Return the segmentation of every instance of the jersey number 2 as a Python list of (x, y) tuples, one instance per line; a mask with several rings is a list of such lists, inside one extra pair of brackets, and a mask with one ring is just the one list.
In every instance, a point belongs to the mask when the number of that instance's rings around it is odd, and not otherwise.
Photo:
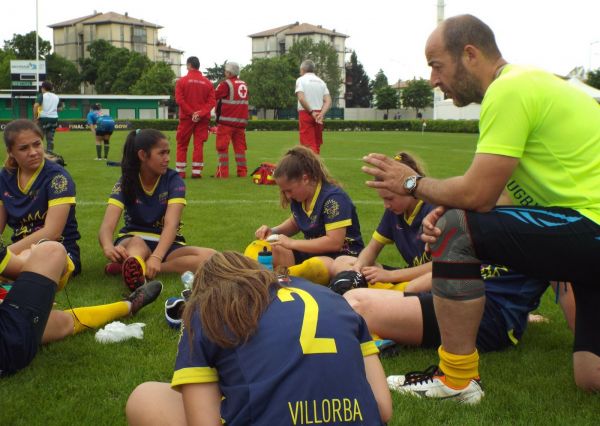
[(283, 287), (278, 290), (277, 295), (281, 302), (287, 302), (294, 301), (292, 294), (298, 295), (303, 302), (305, 306), (304, 314), (300, 334), (300, 344), (304, 354), (314, 354), (337, 353), (337, 349), (335, 339), (331, 338), (316, 338), (316, 334), (318, 319), (319, 307), (315, 299), (307, 292), (301, 289), (292, 287)]

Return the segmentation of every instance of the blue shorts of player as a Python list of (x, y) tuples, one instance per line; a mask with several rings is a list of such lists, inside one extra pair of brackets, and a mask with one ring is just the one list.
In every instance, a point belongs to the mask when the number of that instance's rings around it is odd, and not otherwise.
[(56, 289), (56, 283), (44, 276), (33, 272), (22, 272), (13, 284), (12, 288), (0, 306), (0, 377), (14, 373), (30, 364), (37, 353), (52, 306)]
[[(167, 251), (164, 256), (163, 261), (174, 251), (180, 248), (185, 247), (185, 244), (174, 242)], [(151, 252), (155, 250), (158, 244), (158, 241), (148, 240), (144, 240), (144, 241)], [(114, 241), (114, 245), (116, 246), (121, 242), (129, 238), (131, 238), (135, 235), (126, 234), (118, 238)]]
[[(492, 300), (486, 299), (484, 311), (477, 336), (476, 345), (480, 352), (484, 352), (499, 351), (514, 345), (507, 333), (507, 326), (500, 307)], [(420, 346), (426, 348), (438, 348), (441, 343), (441, 338), (433, 303), (433, 295), (427, 291), (422, 293), (405, 293), (405, 297), (415, 296), (419, 298), (422, 313), (423, 329), (422, 341)]]
[[(98, 136), (104, 136), (109, 135), (109, 136), (113, 134), (113, 131), (108, 131), (96, 130), (95, 135)], [(109, 142), (107, 141), (106, 141), (104, 142)]]
[(475, 252), (478, 259), (504, 265), (525, 275), (550, 280), (571, 282), (576, 300), (576, 316), (574, 352), (587, 351), (600, 356), (600, 297), (600, 265), (598, 254), (600, 250), (600, 225), (571, 209), (556, 207), (501, 207), (486, 213), (465, 212)]

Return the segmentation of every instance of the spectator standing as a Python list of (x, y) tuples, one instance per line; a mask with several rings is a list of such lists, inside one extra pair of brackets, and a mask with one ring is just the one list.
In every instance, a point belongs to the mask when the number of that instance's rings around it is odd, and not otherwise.
[(318, 155), (320, 152), (320, 147), (323, 143), (322, 133), (323, 131), (323, 123), (325, 115), (331, 106), (331, 98), (328, 88), (322, 79), (315, 75), (315, 63), (311, 60), (304, 60), (300, 67), (300, 77), (297, 79), (295, 92), (298, 100), (298, 115), (299, 123), (300, 143), (309, 148)]
[(186, 62), (188, 74), (177, 81), (175, 91), (176, 101), (179, 107), (179, 123), (176, 136), (177, 143), (176, 170), (182, 178), (186, 178), (187, 156), (188, 147), (191, 136), (194, 135), (194, 145), (192, 161), (192, 178), (201, 178), (204, 165), (203, 160), (203, 144), (208, 138), (208, 130), (211, 111), (215, 106), (215, 92), (212, 83), (199, 71), (200, 63), (197, 57), (193, 56), (188, 58)]

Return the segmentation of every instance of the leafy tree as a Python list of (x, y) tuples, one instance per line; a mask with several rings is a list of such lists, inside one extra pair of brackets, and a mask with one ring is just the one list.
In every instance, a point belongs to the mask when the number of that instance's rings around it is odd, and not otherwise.
[(130, 93), (130, 89), (138, 80), (146, 69), (148, 69), (153, 64), (147, 56), (136, 52), (129, 52), (129, 56), (128, 61), (124, 68), (119, 71), (111, 87), (111, 93), (118, 94), (126, 94)]
[(408, 82), (406, 88), (403, 89), (402, 94), (402, 103), (405, 108), (415, 108), (417, 115), (420, 110), (433, 105), (433, 91), (428, 81), (423, 79), (413, 79), (412, 81)]
[(389, 85), (388, 79), (387, 77), (382, 69), (380, 69), (375, 76), (374, 80), (371, 81), (371, 91), (374, 93), (378, 90), (382, 88), (390, 86)]
[(370, 88), (370, 80), (365, 71), (362, 64), (358, 61), (356, 53), (353, 51), (350, 59), (351, 67), (347, 71), (347, 81), (351, 82), (351, 85), (347, 85), (346, 96), (346, 107), (351, 108), (359, 107), (366, 108), (371, 105), (372, 95)]
[(0, 48), (0, 89), (10, 89), (11, 87), (10, 61), (16, 59), (14, 52), (2, 50)]
[(207, 79), (211, 81), (215, 87), (225, 78), (225, 66), (227, 62), (226, 60), (221, 66), (216, 63), (215, 62), (213, 67), (207, 67), (205, 71), (205, 75)]
[(293, 69), (292, 76), (297, 78), (300, 65), (304, 59), (311, 59), (315, 64), (315, 74), (319, 76), (326, 84), (329, 90), (333, 102), (336, 103), (340, 92), (340, 85), (342, 84), (340, 68), (338, 64), (338, 54), (332, 45), (323, 41), (316, 43), (311, 38), (304, 38), (297, 41), (292, 45), (287, 54), (291, 61)]
[(53, 83), (54, 87), (54, 92), (66, 94), (67, 93), (78, 93), (81, 76), (74, 63), (57, 54), (53, 53), (46, 56), (47, 75), (47, 79)]
[(376, 108), (382, 110), (386, 110), (386, 114), (389, 114), (389, 109), (396, 109), (399, 105), (400, 97), (396, 89), (389, 86), (385, 86), (376, 90), (375, 95), (375, 104)]
[(174, 91), (174, 84), (176, 76), (170, 66), (164, 62), (156, 62), (143, 72), (143, 73), (131, 89), (131, 93), (137, 95), (171, 95)]
[(587, 84), (598, 89), (600, 89), (600, 68), (599, 68), (594, 71), (590, 71), (588, 74), (588, 79), (587, 77), (586, 84)]
[(114, 52), (117, 48), (111, 45), (108, 41), (100, 39), (93, 42), (88, 45), (87, 49), (90, 54), (89, 57), (80, 60), (81, 76), (82, 81), (91, 84), (95, 84), (98, 77), (98, 70), (101, 64), (106, 61), (110, 54)]
[(119, 74), (128, 64), (130, 57), (130, 51), (124, 48), (116, 48), (112, 51), (111, 51), (103, 61), (99, 63), (97, 74), (97, 78), (95, 82), (95, 86), (97, 93), (102, 94), (112, 93), (112, 88)]
[(249, 102), (257, 108), (271, 109), (286, 108), (291, 108), (295, 105), (296, 99), (294, 92), (295, 79), (294, 68), (288, 58), (284, 57), (276, 57), (274, 58), (257, 58), (253, 59), (251, 64), (244, 67), (240, 73), (240, 77), (248, 84), (250, 95)]
[[(13, 34), (13, 39), (4, 41), (4, 48), (5, 50), (14, 52), (16, 59), (36, 59), (36, 34), (34, 30), (24, 35), (18, 34)], [(52, 47), (50, 42), (45, 40), (38, 36), (39, 42), (39, 50), (40, 58), (43, 59), (50, 53)]]

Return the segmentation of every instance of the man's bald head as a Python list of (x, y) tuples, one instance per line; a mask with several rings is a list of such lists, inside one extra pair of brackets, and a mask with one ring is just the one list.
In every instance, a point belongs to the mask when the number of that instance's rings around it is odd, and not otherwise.
[(446, 50), (454, 60), (460, 59), (466, 45), (473, 45), (489, 60), (494, 61), (502, 57), (496, 42), (494, 34), (490, 27), (482, 21), (474, 16), (466, 14), (453, 17), (447, 19), (442, 22), (430, 37), (441, 35)]

